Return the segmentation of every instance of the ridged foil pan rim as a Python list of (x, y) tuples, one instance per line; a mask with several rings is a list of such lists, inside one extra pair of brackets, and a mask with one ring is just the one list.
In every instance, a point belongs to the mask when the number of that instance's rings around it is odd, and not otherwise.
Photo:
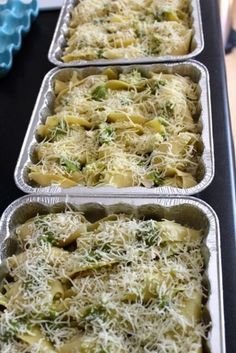
[(62, 51), (62, 47), (65, 42), (65, 33), (68, 27), (70, 17), (69, 12), (79, 0), (65, 0), (62, 6), (52, 41), (49, 49), (48, 58), (51, 63), (57, 66), (63, 67), (78, 66), (78, 67), (89, 66), (110, 65), (133, 64), (145, 64), (150, 63), (165, 62), (169, 62), (184, 61), (192, 58), (198, 55), (204, 48), (204, 43), (203, 28), (201, 16), (200, 1), (198, 0), (191, 0), (192, 14), (191, 12), (192, 22), (193, 22), (192, 27), (194, 32), (193, 39), (196, 45), (195, 49), (190, 53), (183, 55), (174, 56), (170, 55), (151, 57), (140, 58), (134, 59), (106, 59), (86, 61), (87, 60), (76, 61), (72, 63), (65, 63), (57, 58), (57, 53)]
[[(224, 322), (223, 295), (220, 235), (220, 231), (218, 218), (214, 210), (205, 202), (190, 196), (184, 197), (162, 196), (157, 198), (147, 197), (143, 198), (135, 197), (128, 198), (114, 197), (80, 197), (73, 195), (55, 195), (51, 196), (39, 195), (26, 195), (14, 201), (4, 212), (0, 221), (0, 254), (2, 258), (1, 250), (3, 247), (3, 241), (10, 236), (10, 231), (9, 226), (16, 210), (25, 206), (29, 207), (29, 203), (36, 203), (48, 207), (61, 203), (67, 203), (71, 205), (83, 205), (96, 204), (107, 209), (112, 206), (119, 204), (119, 207), (131, 206), (136, 207), (146, 205), (159, 206), (170, 209), (175, 206), (188, 205), (198, 209), (207, 219), (209, 223), (208, 233), (206, 237), (206, 245), (210, 254), (206, 273), (210, 283), (210, 289), (208, 301), (206, 307), (210, 314), (212, 326), (211, 326), (207, 343), (211, 353), (226, 353)], [(6, 237), (2, 236), (6, 233)]]
[(91, 195), (104, 195), (108, 194), (113, 195), (165, 195), (192, 195), (200, 192), (206, 188), (213, 180), (215, 170), (214, 163), (214, 150), (212, 124), (211, 101), (210, 93), (209, 76), (207, 68), (202, 64), (194, 60), (191, 60), (186, 62), (172, 63), (165, 64), (161, 63), (145, 65), (132, 65), (116, 66), (117, 68), (122, 69), (133, 67), (146, 68), (151, 69), (156, 67), (162, 70), (170, 68), (183, 69), (187, 67), (197, 70), (200, 74), (200, 78), (199, 85), (201, 89), (201, 94), (199, 102), (201, 103), (202, 109), (200, 118), (203, 123), (202, 138), (204, 146), (204, 150), (201, 159), (204, 165), (205, 171), (203, 179), (195, 186), (190, 188), (182, 189), (169, 186), (163, 186), (154, 188), (136, 187), (117, 188), (110, 186), (99, 186), (95, 187), (77, 186), (64, 189), (57, 185), (45, 187), (33, 187), (26, 182), (24, 172), (25, 168), (30, 162), (30, 151), (31, 147), (36, 141), (34, 134), (36, 127), (40, 120), (40, 115), (44, 108), (49, 106), (47, 95), (50, 91), (50, 83), (55, 74), (64, 70), (76, 70), (80, 72), (86, 72), (90, 70), (104, 70), (100, 67), (76, 68), (55, 68), (47, 73), (43, 81), (31, 118), (16, 166), (14, 176), (16, 184), (23, 192), (28, 193), (66, 194)]

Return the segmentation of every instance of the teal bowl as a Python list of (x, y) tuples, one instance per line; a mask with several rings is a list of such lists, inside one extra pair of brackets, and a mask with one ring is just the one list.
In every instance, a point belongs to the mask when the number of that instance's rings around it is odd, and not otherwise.
[(13, 56), (16, 52), (20, 50), (22, 42), (22, 37), (30, 30), (31, 24), (38, 14), (38, 7), (37, 0), (0, 0), (0, 77), (2, 77), (11, 69), (13, 61)]

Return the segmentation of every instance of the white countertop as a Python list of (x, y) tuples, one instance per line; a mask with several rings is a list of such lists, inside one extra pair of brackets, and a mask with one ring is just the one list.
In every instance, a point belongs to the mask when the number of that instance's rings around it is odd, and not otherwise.
[(49, 9), (53, 9), (60, 8), (63, 2), (63, 0), (38, 0), (39, 6), (39, 7), (41, 10), (46, 9), (44, 10)]

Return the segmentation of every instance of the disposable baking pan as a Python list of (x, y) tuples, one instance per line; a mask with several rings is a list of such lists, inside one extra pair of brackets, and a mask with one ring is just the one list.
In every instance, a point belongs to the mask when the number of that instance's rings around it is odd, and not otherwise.
[[(59, 196), (27, 195), (17, 200), (10, 205), (2, 215), (0, 226), (0, 250), (1, 260), (17, 252), (17, 244), (14, 235), (14, 229), (19, 225), (38, 214), (46, 214), (50, 212), (61, 212), (69, 206), (72, 209), (82, 212), (89, 221), (94, 222), (109, 214), (114, 213), (132, 214), (139, 219), (148, 218), (159, 220), (164, 219), (173, 220), (183, 225), (203, 230), (204, 240), (202, 251), (205, 260), (206, 268), (203, 277), (203, 284), (207, 289), (207, 300), (204, 305), (203, 314), (203, 319), (209, 326), (208, 338), (203, 347), (203, 353), (225, 353), (225, 343), (223, 301), (220, 236), (219, 223), (216, 214), (209, 205), (202, 201), (192, 197), (170, 197), (148, 198), (129, 198), (93, 197)], [(4, 277), (4, 264), (1, 265), (1, 277)]]
[(173, 55), (143, 57), (128, 59), (123, 58), (121, 59), (104, 59), (85, 61), (87, 60), (74, 61), (70, 63), (64, 63), (62, 60), (63, 52), (66, 45), (66, 38), (69, 28), (70, 14), (74, 7), (78, 4), (80, 0), (65, 0), (62, 7), (48, 55), (49, 61), (57, 66), (69, 66), (108, 65), (115, 64), (117, 65), (131, 63), (138, 63), (171, 62), (187, 60), (196, 56), (203, 50), (204, 46), (203, 28), (202, 25), (200, 5), (199, 0), (190, 0), (190, 9), (191, 23), (193, 31), (193, 36), (191, 42), (189, 54), (172, 56)]
[(131, 195), (171, 195), (175, 194), (186, 195), (196, 194), (206, 188), (212, 180), (214, 175), (214, 158), (211, 107), (210, 98), (209, 77), (208, 72), (205, 66), (195, 60), (191, 60), (183, 63), (140, 65), (117, 66), (116, 69), (120, 72), (126, 72), (135, 68), (142, 70), (151, 70), (157, 72), (170, 73), (174, 73), (185, 76), (189, 76), (194, 82), (198, 83), (200, 96), (196, 118), (200, 123), (202, 127), (202, 132), (201, 134), (204, 148), (198, 170), (198, 183), (196, 186), (184, 189), (167, 186), (163, 186), (150, 188), (142, 187), (129, 187), (117, 188), (110, 186), (87, 187), (83, 186), (76, 186), (64, 189), (58, 185), (54, 185), (45, 187), (39, 187), (29, 180), (28, 175), (28, 165), (34, 161), (34, 147), (37, 143), (36, 128), (40, 123), (44, 123), (47, 117), (53, 114), (53, 104), (55, 97), (53, 90), (53, 84), (56, 79), (68, 79), (71, 75), (72, 71), (77, 71), (82, 78), (88, 75), (101, 73), (104, 68), (95, 67), (85, 68), (54, 68), (46, 75), (42, 84), (38, 97), (18, 160), (15, 171), (15, 182), (20, 189), (27, 193), (73, 194), (102, 195), (128, 194)]

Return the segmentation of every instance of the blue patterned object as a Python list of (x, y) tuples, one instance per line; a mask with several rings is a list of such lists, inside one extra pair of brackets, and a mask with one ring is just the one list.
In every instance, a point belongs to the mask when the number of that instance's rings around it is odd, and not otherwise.
[(8, 72), (12, 66), (13, 58), (13, 54), (17, 52), (21, 47), (22, 40), (22, 36), (30, 30), (31, 22), (34, 20), (38, 13), (38, 7), (37, 0), (0, 0), (0, 77), (4, 76)]

